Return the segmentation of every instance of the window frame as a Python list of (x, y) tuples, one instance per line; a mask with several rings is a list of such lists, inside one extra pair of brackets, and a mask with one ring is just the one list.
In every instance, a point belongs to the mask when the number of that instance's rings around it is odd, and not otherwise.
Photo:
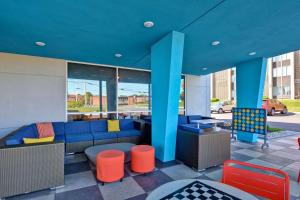
[[(151, 81), (150, 81), (149, 94), (149, 109), (146, 111), (119, 111), (118, 108), (119, 104), (118, 95), (118, 91), (119, 83), (118, 79), (119, 73), (119, 69), (131, 70), (138, 71), (149, 72), (150, 74), (150, 80), (151, 80), (151, 70), (145, 69), (139, 69), (124, 67), (109, 65), (92, 63), (84, 62), (73, 61), (67, 60), (66, 63), (66, 97), (65, 101), (66, 119), (68, 119), (68, 116), (73, 114), (74, 115), (82, 115), (80, 114), (87, 115), (99, 115), (99, 116), (111, 114), (116, 114), (116, 118), (118, 119), (120, 113), (139, 113), (143, 112), (147, 113), (151, 115), (152, 109), (152, 88)], [(115, 76), (116, 83), (116, 111), (96, 112), (68, 112), (68, 102), (67, 104), (68, 96), (68, 78), (69, 80), (68, 73), (68, 68), (70, 63), (78, 64), (95, 66), (102, 67), (112, 68), (116, 69), (116, 78)], [(183, 109), (180, 109), (178, 105), (178, 113), (183, 112), (185, 115), (186, 109), (186, 76), (185, 74), (181, 74), (181, 80), (183, 77), (184, 81), (184, 100)], [(100, 110), (100, 106), (99, 104), (99, 108)]]

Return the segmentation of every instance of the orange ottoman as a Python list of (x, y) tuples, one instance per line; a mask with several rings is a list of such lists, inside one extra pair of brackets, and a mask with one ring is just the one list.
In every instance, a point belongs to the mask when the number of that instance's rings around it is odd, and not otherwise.
[(145, 173), (153, 171), (155, 167), (155, 150), (152, 146), (146, 145), (137, 145), (131, 148), (131, 170), (135, 172), (141, 173)]
[(102, 185), (104, 185), (104, 182), (112, 182), (120, 180), (121, 182), (124, 175), (124, 166), (125, 154), (123, 151), (117, 150), (107, 150), (100, 152), (96, 157), (96, 171), (97, 179), (102, 182)]

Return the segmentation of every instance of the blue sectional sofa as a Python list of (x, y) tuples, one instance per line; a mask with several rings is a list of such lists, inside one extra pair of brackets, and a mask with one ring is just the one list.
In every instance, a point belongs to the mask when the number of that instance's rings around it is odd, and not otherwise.
[(212, 128), (212, 125), (208, 124), (199, 124), (199, 128), (198, 129), (197, 124), (191, 122), (194, 120), (209, 119), (213, 119), (210, 117), (206, 117), (199, 115), (193, 115), (187, 116), (179, 115), (178, 120), (178, 129), (184, 130), (196, 133), (202, 133), (204, 129), (211, 128)]
[[(140, 124), (131, 119), (120, 119), (119, 122), (120, 127), (120, 131), (116, 132), (108, 132), (107, 124), (107, 120), (83, 121), (65, 122), (52, 122), (55, 134), (55, 142), (65, 142), (66, 152), (71, 153), (82, 152), (86, 148), (90, 146), (101, 144), (113, 143), (122, 142), (128, 142), (137, 144), (140, 142), (142, 134), (140, 130)], [(16, 131), (14, 134), (5, 138), (5, 145), (16, 145), (23, 144), (23, 138), (37, 138), (38, 134), (37, 129), (35, 124), (30, 124), (32, 125), (25, 126)]]
[[(178, 129), (189, 131), (196, 133), (200, 133), (204, 131), (204, 129), (211, 128), (212, 128), (212, 125), (206, 124), (200, 124), (200, 128), (198, 130), (197, 125), (198, 124), (191, 123), (193, 119), (194, 120), (208, 119), (212, 119), (214, 118), (198, 115), (188, 115), (190, 116), (179, 115), (178, 118)], [(143, 130), (144, 142), (150, 145), (152, 144), (151, 127), (151, 116), (145, 116), (142, 118), (143, 122)]]

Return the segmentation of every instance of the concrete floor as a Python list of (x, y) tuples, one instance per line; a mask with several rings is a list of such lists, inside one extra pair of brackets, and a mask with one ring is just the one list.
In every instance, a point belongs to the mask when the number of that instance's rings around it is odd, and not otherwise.
[[(268, 116), (267, 118), (268, 124), (272, 127), (283, 128), (281, 129), (287, 130), (300, 132), (300, 113), (292, 113), (284, 114), (276, 113), (275, 116)], [(213, 113), (212, 116), (218, 119), (230, 119), (232, 118), (232, 114), (230, 113), (219, 114)]]

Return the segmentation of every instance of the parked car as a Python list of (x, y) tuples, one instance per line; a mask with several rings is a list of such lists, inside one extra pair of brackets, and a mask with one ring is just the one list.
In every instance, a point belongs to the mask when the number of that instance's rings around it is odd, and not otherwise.
[(211, 112), (216, 112), (220, 114), (221, 114), (225, 112), (232, 112), (232, 108), (234, 107), (234, 103), (230, 101), (220, 101), (218, 102), (213, 102), (211, 105)]
[(267, 110), (268, 115), (274, 116), (275, 112), (280, 112), (281, 114), (285, 114), (289, 111), (288, 110), (285, 104), (284, 104), (278, 100), (274, 99), (264, 99), (263, 101), (262, 108)]

